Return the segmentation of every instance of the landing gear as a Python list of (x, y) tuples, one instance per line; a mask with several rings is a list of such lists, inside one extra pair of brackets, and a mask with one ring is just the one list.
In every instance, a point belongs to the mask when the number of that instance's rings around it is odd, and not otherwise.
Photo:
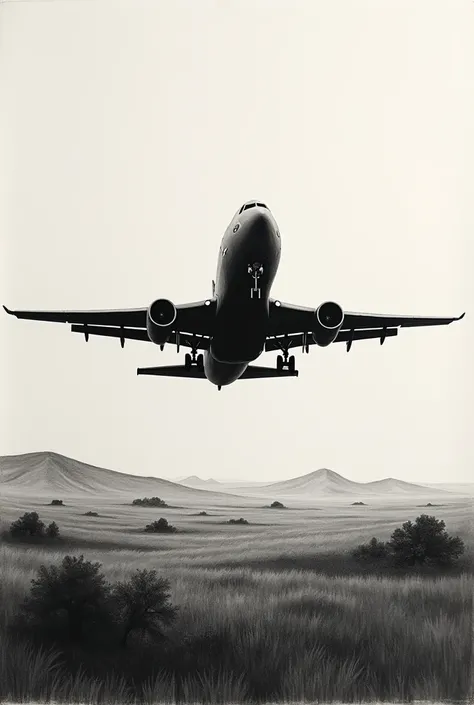
[(288, 351), (288, 347), (282, 347), (282, 355), (277, 355), (276, 367), (277, 371), (281, 371), (286, 370), (292, 374), (296, 374), (295, 363), (295, 359), (294, 355), (289, 356)]
[(248, 274), (250, 274), (253, 279), (253, 286), (250, 291), (250, 299), (256, 298), (261, 299), (261, 289), (258, 285), (258, 279), (262, 276), (264, 269), (262, 264), (258, 262), (253, 263), (248, 265)]
[(185, 367), (188, 371), (192, 366), (198, 367), (198, 369), (203, 370), (204, 368), (204, 358), (203, 354), (197, 354), (197, 349), (192, 349), (192, 353), (186, 353), (185, 358)]
[(221, 391), (222, 385), (218, 385), (217, 387), (218, 391)]

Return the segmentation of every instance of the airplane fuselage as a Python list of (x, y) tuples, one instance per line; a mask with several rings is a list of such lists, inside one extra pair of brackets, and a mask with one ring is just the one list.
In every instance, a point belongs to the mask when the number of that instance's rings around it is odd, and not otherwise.
[(281, 253), (281, 240), (276, 222), (268, 208), (249, 202), (234, 216), (223, 237), (219, 253), (214, 292), (216, 299), (216, 315), (214, 333), (209, 349), (204, 356), (204, 371), (209, 381), (219, 386), (229, 385), (240, 377), (251, 362), (258, 358), (263, 351), (268, 328), (270, 291), (277, 272)]

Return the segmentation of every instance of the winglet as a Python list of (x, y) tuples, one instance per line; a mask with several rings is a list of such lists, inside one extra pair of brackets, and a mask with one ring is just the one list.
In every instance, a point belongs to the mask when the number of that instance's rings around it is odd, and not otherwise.
[(464, 313), (460, 315), (460, 316), (455, 319), (457, 321), (462, 320), (465, 316), (465, 311)]
[(7, 314), (12, 315), (14, 315), (12, 310), (8, 309), (4, 304), (3, 307)]

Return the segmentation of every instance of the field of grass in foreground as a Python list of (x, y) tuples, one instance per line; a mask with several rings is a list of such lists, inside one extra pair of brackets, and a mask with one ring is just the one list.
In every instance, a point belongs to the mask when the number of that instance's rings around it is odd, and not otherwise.
[[(0, 548), (0, 572), (2, 579), (0, 626), (0, 697), (16, 701), (31, 699), (82, 703), (117, 702), (247, 702), (390, 700), (466, 700), (470, 687), (473, 578), (467, 573), (450, 577), (394, 577), (345, 575), (331, 576), (310, 570), (261, 569), (270, 558), (290, 556), (297, 565), (299, 557), (327, 549), (342, 555), (345, 549), (376, 534), (385, 539), (393, 526), (420, 513), (421, 509), (375, 508), (373, 513), (334, 506), (288, 521), (288, 514), (250, 511), (262, 524), (231, 528), (220, 523), (223, 517), (192, 517), (190, 508), (158, 513), (190, 531), (170, 537), (142, 535), (138, 529), (156, 515), (154, 510), (107, 505), (107, 523), (95, 533), (88, 518), (80, 516), (83, 506), (70, 506), (38, 513), (47, 520), (55, 512), (55, 520), (79, 543), (68, 546), (67, 538), (59, 550), (3, 544)], [(109, 581), (124, 579), (137, 567), (155, 568), (171, 582), (173, 603), (180, 606), (179, 618), (169, 631), (167, 645), (123, 653), (50, 653), (14, 639), (7, 628), (40, 564), (59, 561), (66, 553), (83, 553), (88, 560), (99, 560)], [(452, 508), (448, 529), (461, 534), (466, 542), (470, 507)], [(91, 539), (88, 547), (80, 544), (87, 526)], [(103, 547), (115, 536), (116, 550)], [(133, 535), (134, 545), (128, 546), (128, 537)], [(238, 516), (251, 516), (242, 509)], [(122, 534), (127, 539), (120, 548)]]

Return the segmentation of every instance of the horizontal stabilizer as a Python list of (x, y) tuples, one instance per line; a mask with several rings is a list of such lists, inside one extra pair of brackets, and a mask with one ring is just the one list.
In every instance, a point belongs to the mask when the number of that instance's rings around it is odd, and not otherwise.
[(196, 366), (188, 368), (184, 365), (173, 365), (169, 366), (163, 366), (144, 368), (137, 368), (137, 375), (152, 375), (157, 376), (180, 377), (185, 378), (206, 379), (203, 369)]
[(292, 372), (286, 369), (278, 370), (274, 367), (269, 367), (255, 366), (249, 365), (245, 371), (239, 379), (273, 378), (286, 377), (298, 377), (298, 371), (296, 370)]
[[(165, 366), (142, 368), (137, 368), (137, 375), (146, 375), (202, 379), (206, 379), (204, 370), (196, 366), (189, 368), (183, 365), (178, 365), (174, 366)], [(298, 371), (291, 372), (285, 369), (279, 371), (275, 368), (271, 367), (249, 366), (247, 368), (239, 379), (275, 378), (284, 377), (298, 377)]]

